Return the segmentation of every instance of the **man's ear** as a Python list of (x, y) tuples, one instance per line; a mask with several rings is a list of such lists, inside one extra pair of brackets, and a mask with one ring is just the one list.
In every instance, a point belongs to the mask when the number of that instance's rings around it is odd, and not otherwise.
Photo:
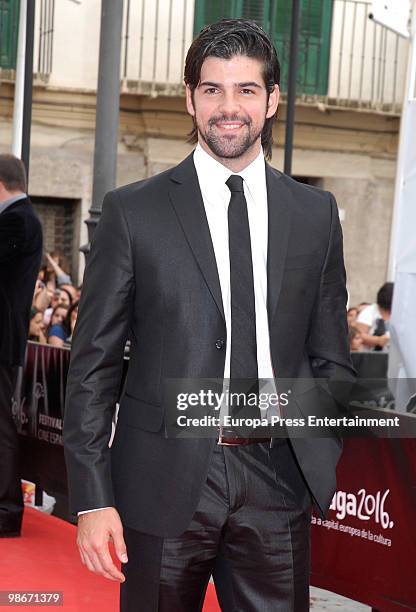
[(192, 97), (192, 93), (191, 88), (187, 84), (185, 90), (187, 112), (193, 117), (195, 116), (195, 111)]
[(274, 116), (277, 110), (280, 96), (280, 93), (279, 86), (275, 83), (273, 91), (270, 93), (268, 101), (268, 106), (266, 116), (266, 118), (270, 118)]

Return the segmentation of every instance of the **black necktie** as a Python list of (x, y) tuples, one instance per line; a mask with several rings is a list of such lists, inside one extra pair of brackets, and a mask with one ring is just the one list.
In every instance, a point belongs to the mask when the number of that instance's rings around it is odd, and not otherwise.
[[(244, 195), (243, 178), (238, 175), (231, 175), (225, 183), (232, 193), (228, 209), (229, 250), (230, 266), (231, 306), (231, 349), (230, 372), (230, 392), (247, 393), (258, 393), (258, 375), (256, 329), (254, 284), (250, 232), (246, 200)], [(241, 411), (233, 403), (230, 407), (232, 417), (239, 412), (245, 416), (258, 416), (259, 412), (256, 406), (247, 407)]]

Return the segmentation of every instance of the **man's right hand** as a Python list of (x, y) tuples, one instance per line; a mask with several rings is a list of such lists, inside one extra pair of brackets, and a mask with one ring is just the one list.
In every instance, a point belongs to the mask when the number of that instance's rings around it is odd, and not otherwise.
[(126, 547), (123, 536), (123, 529), (120, 517), (115, 508), (108, 508), (91, 512), (81, 514), (78, 519), (77, 543), (83, 563), (87, 566), (90, 571), (114, 581), (125, 582), (125, 577), (118, 569), (114, 563), (109, 551), (109, 540), (113, 541), (116, 554), (119, 560), (124, 563), (128, 562)]

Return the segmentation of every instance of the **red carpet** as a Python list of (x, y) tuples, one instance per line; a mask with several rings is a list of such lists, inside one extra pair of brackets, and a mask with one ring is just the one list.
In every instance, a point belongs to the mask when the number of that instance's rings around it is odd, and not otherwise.
[[(22, 537), (13, 539), (0, 539), (0, 590), (64, 592), (64, 606), (52, 608), (74, 612), (85, 612), (91, 609), (101, 612), (114, 612), (118, 610), (118, 584), (92, 574), (81, 563), (76, 545), (76, 528), (68, 523), (33, 509), (25, 507)], [(220, 612), (213, 587), (210, 583), (203, 612)], [(18, 606), (23, 610), (38, 612), (41, 606)]]

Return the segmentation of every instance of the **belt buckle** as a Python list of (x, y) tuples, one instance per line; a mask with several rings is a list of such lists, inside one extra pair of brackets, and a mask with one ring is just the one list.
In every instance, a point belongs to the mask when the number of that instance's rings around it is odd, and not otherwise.
[(222, 446), (234, 446), (236, 445), (225, 441), (224, 442), (224, 438), (222, 434), (222, 433), (220, 433), (217, 441), (217, 445)]
[(219, 431), (218, 436), (217, 445), (222, 446), (237, 446), (234, 444), (230, 443), (226, 441), (226, 438), (224, 438), (224, 429), (223, 425), (220, 425), (219, 427)]

